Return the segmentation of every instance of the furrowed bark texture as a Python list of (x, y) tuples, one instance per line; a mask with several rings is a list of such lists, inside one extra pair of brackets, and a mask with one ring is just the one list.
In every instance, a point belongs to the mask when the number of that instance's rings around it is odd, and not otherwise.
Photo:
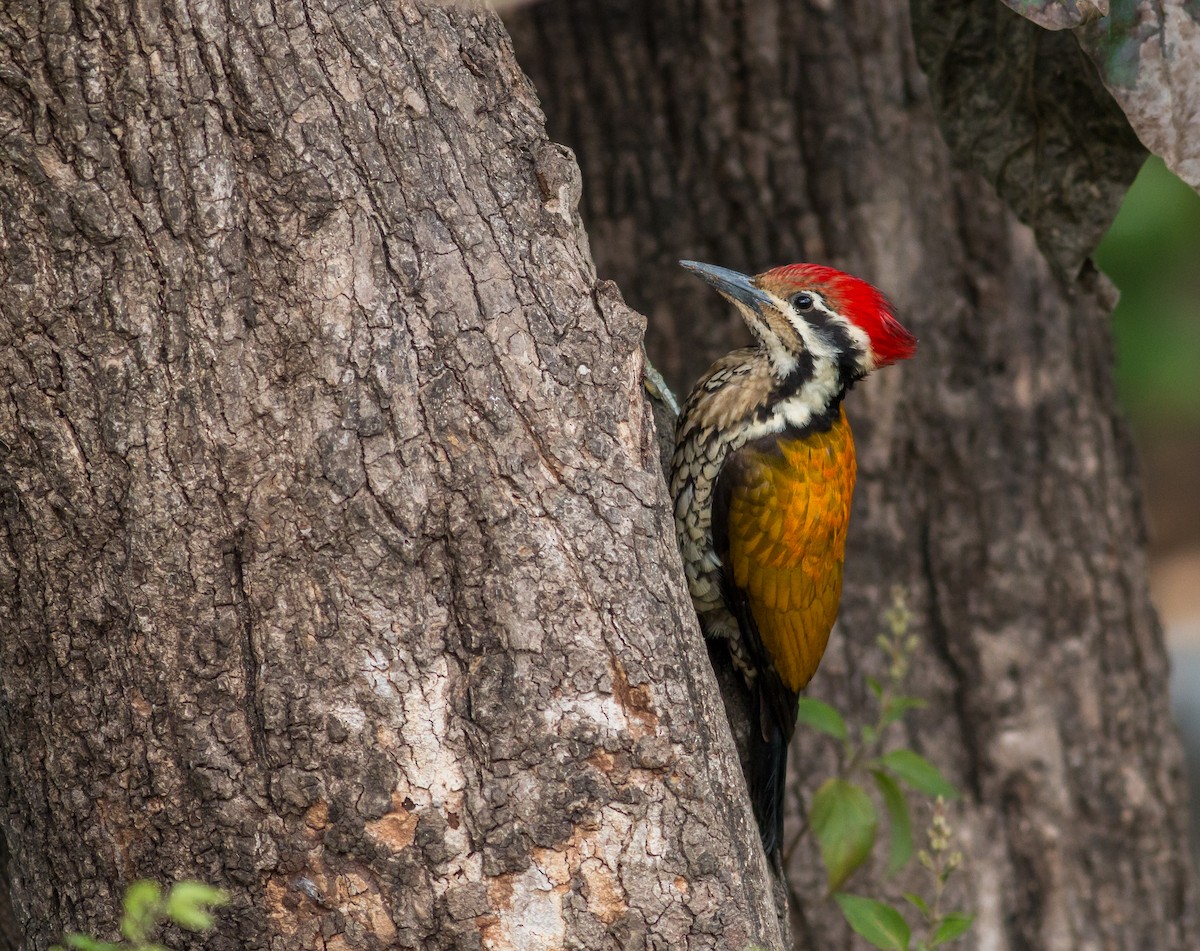
[(43, 948), (68, 928), (112, 937), (122, 887), (135, 878), (197, 877), (228, 888), (233, 898), (205, 949), (783, 947), (730, 739), (682, 581), (642, 378), (641, 320), (593, 273), (574, 211), (580, 177), (570, 154), (546, 141), (537, 104), (494, 15), (416, 3), (12, 3), (0, 7), (0, 485), (4, 519), (0, 556), (0, 776), (13, 897), (29, 948)]
[[(737, 5), (711, 0), (562, 0), (525, 11), (510, 21), (519, 56), (540, 89), (552, 133), (578, 151), (584, 175), (583, 213), (601, 275), (614, 278), (649, 319), (650, 356), (673, 381), (686, 387), (713, 357), (746, 338), (727, 306), (673, 263), (688, 257), (748, 271), (797, 260), (829, 262), (874, 281), (894, 298), (904, 322), (922, 339), (916, 360), (878, 374), (848, 398), (861, 462), (841, 620), (812, 692), (852, 711), (870, 706), (863, 674), (881, 674), (884, 660), (873, 645), (893, 584), (907, 589), (921, 643), (911, 688), (933, 702), (912, 718), (909, 743), (941, 765), (967, 794), (951, 813), (968, 863), (946, 905), (979, 912), (966, 946), (987, 949), (1188, 949), (1197, 944), (1179, 749), (1168, 715), (1165, 653), (1146, 589), (1137, 475), (1112, 391), (1107, 286), (1090, 268), (1071, 285), (1056, 278), (1032, 238), (979, 177), (955, 170), (935, 124), (903, 6), (870, 0), (818, 5), (769, 0)], [(859, 947), (828, 901), (815, 849), (805, 840), (787, 869), (799, 944), (814, 949)], [(801, 730), (791, 763), (797, 804), (834, 768), (830, 745)], [(925, 883), (917, 870), (889, 884), (859, 876), (849, 890), (891, 896)]]
[(16, 951), (20, 946), (20, 931), (11, 904), (8, 868), (9, 862), (7, 842), (0, 836), (0, 950), (5, 951)]

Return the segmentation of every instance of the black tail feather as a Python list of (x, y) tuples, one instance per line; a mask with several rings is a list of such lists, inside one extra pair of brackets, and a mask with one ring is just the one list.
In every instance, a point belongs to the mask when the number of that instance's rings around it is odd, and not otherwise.
[(769, 857), (778, 855), (782, 849), (788, 742), (789, 738), (769, 710), (759, 704), (758, 722), (752, 725), (749, 754), (749, 784), (752, 802), (764, 850)]

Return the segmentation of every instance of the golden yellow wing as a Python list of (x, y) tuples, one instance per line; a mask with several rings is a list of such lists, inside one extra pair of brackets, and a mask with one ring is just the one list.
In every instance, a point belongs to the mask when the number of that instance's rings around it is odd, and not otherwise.
[(842, 583), (845, 541), (855, 477), (855, 455), (851, 433), (843, 412), (828, 431), (791, 438), (767, 438), (739, 449), (726, 463), (720, 477), (720, 505), (714, 509), (714, 531), (728, 547), (721, 552), (732, 596), (744, 598), (757, 630), (758, 645), (753, 645), (753, 632), (742, 631), (752, 652), (759, 645), (764, 655), (758, 663), (769, 662), (792, 697), (810, 681), (825, 650), (838, 609)]

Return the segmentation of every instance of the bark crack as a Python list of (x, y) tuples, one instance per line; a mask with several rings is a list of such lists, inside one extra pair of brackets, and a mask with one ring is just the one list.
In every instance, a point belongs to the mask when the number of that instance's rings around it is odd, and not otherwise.
[(242, 704), (254, 751), (264, 768), (272, 766), (267, 743), (265, 719), (259, 694), (259, 662), (256, 646), (256, 636), (253, 619), (253, 610), (247, 590), (245, 553), (246, 549), (246, 533), (244, 529), (239, 531), (234, 541), (230, 555), (234, 604), (239, 623), (244, 677), (244, 692)]

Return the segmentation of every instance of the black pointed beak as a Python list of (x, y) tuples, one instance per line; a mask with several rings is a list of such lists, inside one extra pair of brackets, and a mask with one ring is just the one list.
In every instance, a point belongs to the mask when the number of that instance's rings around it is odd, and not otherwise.
[(755, 287), (750, 276), (735, 271), (717, 266), (684, 260), (679, 262), (685, 268), (695, 273), (730, 300), (744, 305), (761, 315), (763, 307), (773, 304), (769, 295)]

